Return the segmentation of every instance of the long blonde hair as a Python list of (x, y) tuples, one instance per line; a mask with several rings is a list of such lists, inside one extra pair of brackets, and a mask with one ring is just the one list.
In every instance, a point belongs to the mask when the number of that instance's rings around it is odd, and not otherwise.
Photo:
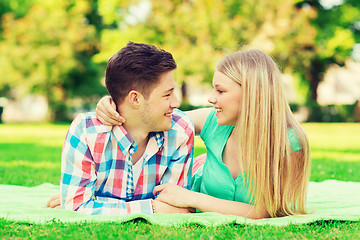
[[(259, 50), (251, 49), (233, 53), (224, 58), (217, 66), (217, 70), (241, 85), (243, 94), (240, 106), (240, 112), (234, 130), (235, 135), (238, 146), (238, 158), (240, 166), (244, 172), (244, 179), (249, 188), (249, 193), (253, 202), (257, 207), (264, 206), (271, 217), (282, 216), (307, 213), (306, 207), (307, 185), (309, 180), (310, 162), (310, 151), (307, 137), (305, 132), (293, 116), (283, 91), (280, 79), (281, 74), (278, 67), (271, 57)], [(301, 151), (294, 152), (289, 143), (288, 130), (292, 128), (295, 130)]]

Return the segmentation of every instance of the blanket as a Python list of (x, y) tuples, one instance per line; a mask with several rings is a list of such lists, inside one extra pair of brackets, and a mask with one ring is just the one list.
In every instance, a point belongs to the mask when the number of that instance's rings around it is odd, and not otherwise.
[(141, 218), (152, 224), (156, 224), (166, 226), (179, 226), (192, 224), (196, 224), (206, 226), (215, 226), (227, 224), (244, 224), (261, 225), (265, 224), (269, 225), (282, 226), (290, 224), (302, 224), (325, 220), (337, 220), (360, 221), (360, 182), (346, 182), (334, 180), (328, 180), (321, 182), (310, 182), (308, 194), (308, 210), (313, 211), (312, 214), (265, 219), (254, 220), (236, 216), (213, 213), (177, 214), (132, 214), (124, 216), (92, 216), (66, 210), (46, 208), (46, 203), (51, 196), (59, 192), (59, 186), (47, 183), (33, 187), (29, 187), (10, 185), (0, 185), (0, 217), (8, 220), (15, 221), (42, 224), (50, 223), (55, 221), (68, 222), (102, 222), (107, 221), (126, 222)]

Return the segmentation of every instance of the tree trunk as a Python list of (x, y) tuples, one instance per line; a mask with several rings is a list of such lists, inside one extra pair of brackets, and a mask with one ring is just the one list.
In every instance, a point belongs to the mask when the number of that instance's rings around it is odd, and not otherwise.
[(311, 64), (310, 70), (309, 72), (308, 79), (310, 82), (310, 100), (313, 102), (317, 102), (317, 95), (318, 97), (317, 91), (319, 84), (322, 79), (324, 75), (324, 72), (326, 68), (326, 65), (324, 61), (320, 59), (314, 59)]
[(186, 83), (187, 82), (183, 82), (181, 88), (181, 92), (182, 98), (181, 102), (187, 104), (189, 103), (188, 94), (188, 87)]
[(357, 103), (354, 110), (355, 112), (355, 122), (360, 122), (360, 98), (357, 102)]

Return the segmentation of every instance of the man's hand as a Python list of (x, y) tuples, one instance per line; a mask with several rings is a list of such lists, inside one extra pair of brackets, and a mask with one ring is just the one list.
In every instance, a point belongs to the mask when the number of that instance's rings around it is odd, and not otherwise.
[(61, 194), (55, 194), (57, 195), (53, 195), (48, 201), (46, 206), (52, 208), (59, 209), (61, 208), (60, 195)]
[(168, 204), (155, 199), (154, 201), (155, 205), (156, 213), (165, 213), (169, 214), (180, 213), (191, 213), (191, 209), (175, 207)]

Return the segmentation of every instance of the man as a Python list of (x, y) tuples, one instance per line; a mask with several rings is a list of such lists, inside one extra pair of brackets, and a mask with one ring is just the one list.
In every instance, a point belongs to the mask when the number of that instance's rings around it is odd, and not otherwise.
[(121, 215), (133, 213), (186, 213), (187, 209), (177, 208), (154, 199), (153, 188), (157, 185), (165, 183), (174, 183), (189, 189), (190, 185), (193, 153), (194, 129), (191, 120), (180, 111), (174, 108), (179, 107), (179, 102), (174, 93), (175, 84), (174, 79), (174, 72), (176, 64), (171, 54), (154, 46), (130, 42), (110, 59), (107, 66), (105, 80), (107, 89), (117, 107), (117, 111), (126, 118), (126, 122), (121, 126), (106, 126), (96, 119), (95, 113), (79, 114), (72, 123), (68, 132), (63, 148), (61, 169), (60, 198), (62, 208), (89, 214), (102, 214)]

